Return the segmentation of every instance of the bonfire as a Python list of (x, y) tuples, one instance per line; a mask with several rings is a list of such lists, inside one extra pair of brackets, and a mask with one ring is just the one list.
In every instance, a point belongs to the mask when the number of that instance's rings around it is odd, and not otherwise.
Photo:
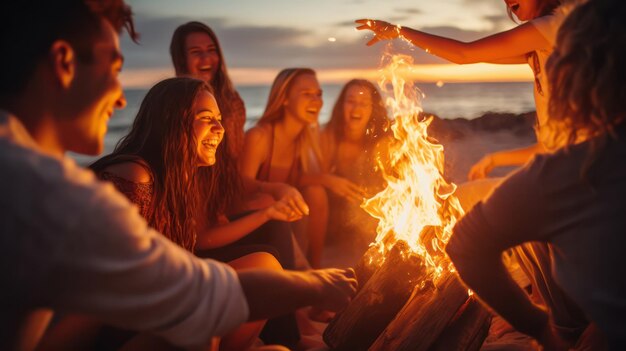
[(378, 219), (377, 237), (356, 268), (360, 289), (352, 303), (330, 323), (324, 334), (324, 339), (331, 348), (346, 350), (420, 350), (440, 349), (473, 350), (481, 346), (489, 327), (490, 315), (472, 298), (468, 298), (468, 292), (460, 282), (443, 250), (457, 221), (464, 213), (454, 194), (456, 186), (444, 178), (444, 147), (428, 136), (428, 127), (433, 119), (422, 112), (421, 101), (424, 96), (411, 79), (412, 58), (404, 55), (384, 54), (379, 85), (386, 98), (385, 102), (394, 119), (392, 127), (394, 138), (379, 157), (378, 163), (387, 185), (384, 190), (364, 202), (362, 206), (369, 214)]

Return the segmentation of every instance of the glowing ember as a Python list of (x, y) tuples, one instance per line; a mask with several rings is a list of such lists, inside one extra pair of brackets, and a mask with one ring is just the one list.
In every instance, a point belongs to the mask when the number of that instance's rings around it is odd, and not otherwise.
[(411, 252), (421, 256), (432, 274), (436, 277), (445, 269), (450, 269), (449, 263), (442, 263), (444, 247), (458, 218), (462, 215), (462, 209), (457, 199), (453, 194), (457, 187), (443, 178), (444, 162), (443, 147), (427, 136), (427, 129), (433, 117), (423, 118), (420, 100), (425, 95), (409, 80), (402, 78), (410, 75), (413, 61), (411, 57), (403, 55), (385, 55), (382, 62), (387, 64), (381, 71), (382, 77), (378, 84), (387, 97), (386, 104), (393, 114), (396, 122), (391, 126), (395, 140), (390, 144), (387, 157), (382, 157), (378, 163), (387, 182), (387, 188), (364, 202), (362, 206), (368, 213), (379, 220), (375, 244), (380, 248), (381, 258), (398, 240), (404, 240), (409, 244)]

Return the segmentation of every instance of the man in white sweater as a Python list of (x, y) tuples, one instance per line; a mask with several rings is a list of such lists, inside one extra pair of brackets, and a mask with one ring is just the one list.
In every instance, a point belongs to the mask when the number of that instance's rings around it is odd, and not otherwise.
[[(3, 49), (0, 85), (0, 245), (0, 268), (3, 284), (0, 300), (0, 349), (32, 348), (45, 329), (52, 310), (84, 314), (103, 322), (129, 329), (151, 332), (179, 347), (200, 347), (209, 343), (212, 337), (222, 335), (246, 321), (280, 315), (302, 306), (313, 305), (332, 310), (343, 307), (354, 293), (356, 282), (350, 270), (327, 270), (302, 273), (254, 270), (237, 273), (227, 266), (213, 261), (198, 259), (150, 228), (132, 205), (110, 185), (97, 181), (91, 172), (81, 168), (63, 154), (68, 151), (93, 155), (101, 153), (108, 120), (115, 109), (124, 107), (125, 99), (117, 76), (123, 63), (117, 35), (124, 25), (134, 37), (130, 8), (121, 1), (62, 0), (33, 4), (14, 1), (0, 6), (0, 45)], [(269, 301), (283, 301), (279, 306)]]

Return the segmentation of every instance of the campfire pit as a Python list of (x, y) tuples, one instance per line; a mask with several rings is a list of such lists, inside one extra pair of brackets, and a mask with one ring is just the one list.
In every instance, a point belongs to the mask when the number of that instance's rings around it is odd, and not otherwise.
[(490, 315), (468, 292), (459, 279), (443, 250), (453, 226), (464, 212), (454, 194), (456, 187), (443, 178), (443, 147), (428, 137), (427, 129), (431, 119), (423, 118), (420, 102), (423, 95), (412, 83), (402, 78), (412, 69), (412, 58), (401, 55), (386, 55), (383, 60), (389, 63), (382, 71), (383, 77), (378, 85), (387, 96), (386, 104), (392, 110), (395, 121), (392, 127), (394, 139), (389, 145), (388, 153), (377, 162), (388, 185), (384, 190), (364, 202), (362, 207), (379, 221), (376, 241), (365, 254), (355, 268), (360, 289), (350, 305), (333, 319), (324, 333), (324, 340), (334, 350), (477, 350), (485, 339), (491, 319)]

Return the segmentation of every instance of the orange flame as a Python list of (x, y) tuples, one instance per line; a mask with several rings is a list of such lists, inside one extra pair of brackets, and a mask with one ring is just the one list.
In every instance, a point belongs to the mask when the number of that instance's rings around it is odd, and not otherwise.
[(378, 82), (381, 90), (387, 96), (386, 105), (392, 112), (395, 120), (392, 128), (394, 139), (389, 146), (387, 160), (378, 162), (387, 183), (387, 188), (364, 202), (362, 206), (368, 213), (379, 220), (375, 242), (383, 256), (398, 240), (404, 240), (409, 244), (411, 252), (423, 257), (425, 264), (435, 277), (439, 276), (444, 269), (449, 269), (449, 263), (442, 267), (443, 249), (450, 236), (453, 226), (463, 213), (457, 198), (453, 194), (457, 186), (448, 182), (443, 178), (444, 166), (443, 146), (427, 136), (427, 129), (433, 118), (422, 117), (421, 99), (425, 96), (410, 80), (406, 80), (402, 77), (410, 74), (413, 62), (411, 57), (403, 55), (385, 55), (382, 60), (388, 64), (381, 70), (382, 79)]

